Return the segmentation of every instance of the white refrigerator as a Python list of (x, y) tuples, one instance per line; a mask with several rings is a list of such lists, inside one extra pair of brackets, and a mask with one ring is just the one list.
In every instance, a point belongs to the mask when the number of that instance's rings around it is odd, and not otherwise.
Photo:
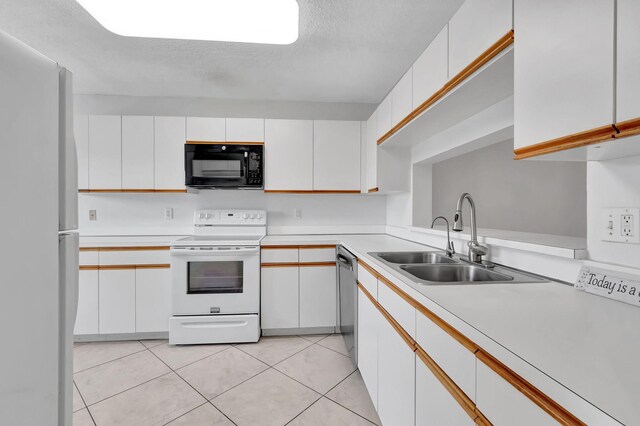
[(77, 184), (77, 160), (73, 135), (72, 77), (69, 71), (0, 30), (0, 229), (3, 240), (0, 246), (0, 405), (0, 425), (71, 425), (72, 411), (72, 366), (73, 332), (77, 307), (78, 281)]

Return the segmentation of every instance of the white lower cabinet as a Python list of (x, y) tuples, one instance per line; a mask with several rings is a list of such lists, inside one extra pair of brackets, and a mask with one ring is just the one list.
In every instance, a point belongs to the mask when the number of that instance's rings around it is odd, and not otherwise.
[(135, 332), (135, 311), (136, 307), (135, 298), (135, 285), (136, 273), (135, 269), (128, 269), (112, 270), (107, 269), (99, 271), (99, 334), (127, 333), (131, 333)]
[(473, 425), (474, 422), (431, 371), (417, 356), (416, 359), (416, 393), (415, 422), (416, 426), (460, 426)]
[(298, 267), (263, 267), (261, 270), (261, 329), (270, 329), (298, 328), (299, 320), (299, 302)]
[(78, 305), (74, 333), (76, 335), (99, 334), (98, 320), (99, 310), (99, 290), (98, 269), (94, 270), (83, 270), (79, 271), (79, 282)]
[(378, 337), (378, 402), (377, 411), (383, 425), (411, 426), (415, 424), (415, 354), (388, 321), (382, 320), (379, 322)]
[(299, 269), (299, 328), (318, 327), (336, 327), (337, 303), (336, 266), (301, 266)]
[(502, 378), (482, 362), (477, 360), (477, 375), (476, 406), (494, 426), (509, 425), (530, 426), (553, 425), (558, 424), (555, 420), (518, 390)]
[(357, 335), (358, 343), (358, 351), (357, 358), (358, 368), (374, 405), (378, 409), (378, 323), (382, 319), (379, 311), (367, 297), (362, 290), (358, 290), (358, 300), (357, 323), (358, 331)]
[(171, 314), (171, 273), (169, 268), (155, 268), (151, 269), (143, 268), (137, 268), (135, 271), (135, 331), (139, 333), (142, 332), (166, 332), (169, 328), (169, 318)]

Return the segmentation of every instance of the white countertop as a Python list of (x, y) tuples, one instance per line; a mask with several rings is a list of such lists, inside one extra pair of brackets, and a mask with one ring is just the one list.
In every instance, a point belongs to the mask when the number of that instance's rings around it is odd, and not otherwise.
[(640, 373), (637, 360), (640, 349), (640, 308), (574, 290), (572, 286), (556, 282), (516, 284), (438, 285), (431, 286), (416, 284), (366, 253), (377, 251), (435, 250), (430, 247), (386, 235), (329, 235), (324, 236), (267, 236), (261, 244), (267, 244), (340, 243), (418, 300), (438, 305), (451, 315), (446, 320), (499, 359), (500, 355), (482, 343), (487, 338), (518, 357), (619, 421), (628, 424), (637, 424), (640, 420), (640, 405), (636, 402), (640, 391)]

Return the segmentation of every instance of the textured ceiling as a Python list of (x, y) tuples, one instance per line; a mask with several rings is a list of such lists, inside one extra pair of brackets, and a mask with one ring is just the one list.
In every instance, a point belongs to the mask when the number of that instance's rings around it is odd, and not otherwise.
[(294, 44), (282, 46), (217, 42), (167, 40), (122, 37), (107, 31), (73, 0), (0, 0), (0, 28), (74, 71), (76, 93), (151, 96), (205, 97), (225, 99), (282, 100), (325, 102), (378, 103), (461, 5), (462, 0), (298, 0), (300, 8), (300, 36)]

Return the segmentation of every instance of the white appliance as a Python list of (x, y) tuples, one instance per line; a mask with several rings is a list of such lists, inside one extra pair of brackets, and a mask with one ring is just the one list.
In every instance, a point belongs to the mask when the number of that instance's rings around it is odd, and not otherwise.
[(199, 210), (194, 213), (194, 236), (172, 242), (171, 249), (172, 288), (172, 316), (170, 320), (169, 344), (233, 343), (258, 341), (260, 336), (259, 306), (260, 302), (260, 241), (266, 234), (266, 212), (251, 210)]
[(72, 82), (70, 72), (12, 37), (0, 31), (0, 135), (2, 150), (0, 157), (0, 191), (3, 207), (0, 211), (0, 226), (4, 242), (0, 259), (0, 333), (4, 342), (0, 356), (0, 425), (72, 425), (72, 365), (73, 331), (77, 306), (78, 266), (77, 199), (77, 163), (73, 133)]

